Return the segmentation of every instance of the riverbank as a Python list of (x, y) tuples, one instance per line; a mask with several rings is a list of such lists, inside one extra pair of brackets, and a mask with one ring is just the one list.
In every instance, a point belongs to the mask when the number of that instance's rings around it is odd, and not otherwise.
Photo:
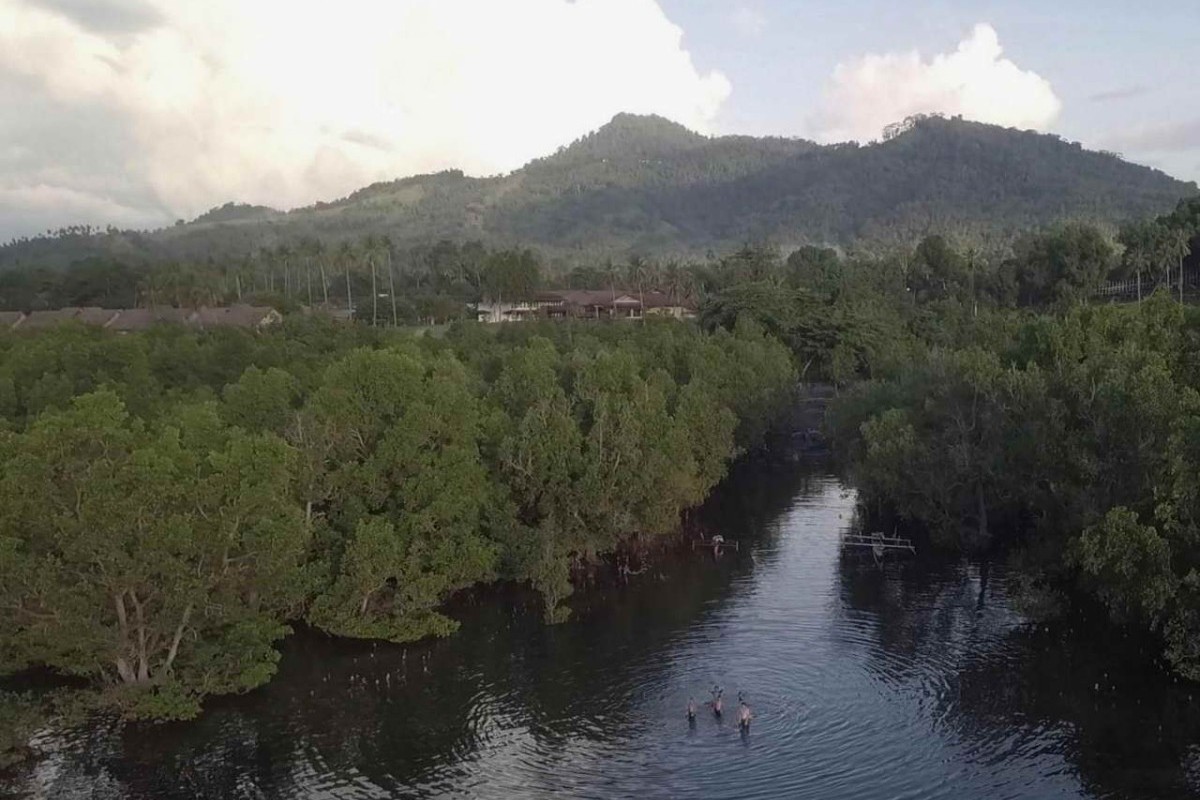
[(752, 326), (709, 334), (689, 324), (666, 320), (631, 326), (576, 323), (514, 326), (501, 331), (460, 325), (439, 339), (308, 319), (262, 333), (160, 329), (121, 337), (81, 328), (52, 329), (35, 336), (0, 338), (0, 387), (11, 387), (0, 408), (5, 427), (0, 481), (0, 604), (13, 611), (0, 617), (0, 674), (38, 668), (86, 678), (127, 717), (176, 720), (196, 715), (206, 697), (247, 692), (272, 678), (291, 619), (336, 635), (401, 643), (450, 634), (458, 625), (440, 607), (461, 589), (497, 581), (526, 582), (541, 594), (548, 621), (568, 616), (572, 567), (633, 542), (671, 536), (683, 510), (701, 503), (738, 453), (755, 449), (794, 399), (795, 369), (787, 349)]
[[(1011, 578), (1004, 566), (937, 553), (886, 560), (882, 568), (839, 543), (853, 523), (856, 494), (830, 474), (801, 465), (739, 465), (700, 512), (704, 524), (743, 541), (743, 550), (718, 559), (688, 552), (669, 555), (625, 586), (603, 585), (577, 592), (571, 621), (547, 627), (536, 604), (520, 597), (464, 607), (458, 635), (413, 645), (355, 642), (302, 631), (285, 642), (278, 678), (250, 695), (211, 699), (199, 720), (163, 725), (97, 725), (45, 740), (48, 759), (15, 790), (70, 800), (181, 800), (209, 796), (368, 797), (654, 796), (835, 797), (1119, 797), (1141, 800), (1190, 796), (1199, 788), (1200, 722), (1184, 690), (1139, 656), (1137, 645), (1071, 629), (1030, 625), (1007, 604)], [(757, 717), (749, 738), (705, 715), (690, 729), (682, 712), (690, 694), (700, 700), (714, 683), (746, 693)]]
[(932, 347), (895, 377), (858, 385), (831, 407), (829, 427), (838, 453), (869, 504), (926, 528), (940, 545), (969, 551), (1000, 547), (1011, 554), (1030, 591), (1048, 609), (1083, 595), (1103, 608), (1117, 628), (1140, 629), (1160, 638), (1159, 648), (1182, 677), (1200, 680), (1200, 496), (1194, 479), (1200, 468), (1200, 394), (1194, 344), (1200, 334), (1200, 315), (1160, 294), (1137, 306), (1073, 307), (1056, 315), (993, 311), (967, 322), (955, 347)]

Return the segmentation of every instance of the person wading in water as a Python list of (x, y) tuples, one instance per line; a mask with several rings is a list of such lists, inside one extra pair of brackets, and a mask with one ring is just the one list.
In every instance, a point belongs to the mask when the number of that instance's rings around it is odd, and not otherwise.
[(694, 698), (689, 698), (687, 706), (687, 718), (690, 724), (694, 724), (696, 720), (696, 714), (697, 710)]
[(713, 698), (710, 704), (714, 715), (720, 717), (723, 712), (723, 698), (722, 700), (723, 690), (718, 686), (714, 686), (712, 692)]
[(753, 715), (748, 705), (743, 697), (739, 693), (738, 726), (744, 732), (748, 732), (750, 727), (751, 722)]

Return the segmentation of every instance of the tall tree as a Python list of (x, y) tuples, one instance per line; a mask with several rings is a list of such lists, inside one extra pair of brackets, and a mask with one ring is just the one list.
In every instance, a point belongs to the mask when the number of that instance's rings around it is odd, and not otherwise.
[(337, 251), (337, 259), (341, 264), (344, 272), (347, 303), (347, 308), (352, 318), (355, 313), (351, 283), (351, 269), (355, 262), (356, 252), (352, 244), (347, 241), (342, 242)]
[(16, 437), (0, 473), (0, 600), (8, 611), (0, 617), (4, 668), (43, 664), (66, 673), (104, 679), (142, 691), (131, 696), (132, 713), (175, 716), (194, 715), (198, 698), (208, 693), (246, 690), (264, 682), (273, 673), (278, 655), (270, 645), (287, 631), (281, 621), (296, 610), (305, 590), (299, 571), (309, 539), (290, 494), (289, 448), (279, 439), (224, 430), (212, 407), (194, 407), (150, 431), (130, 418), (114, 393), (101, 392), (79, 397), (67, 411), (44, 414), (26, 434)]

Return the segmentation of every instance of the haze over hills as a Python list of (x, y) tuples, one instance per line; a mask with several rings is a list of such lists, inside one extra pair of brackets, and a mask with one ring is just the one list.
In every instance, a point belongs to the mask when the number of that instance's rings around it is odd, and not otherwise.
[(1048, 135), (940, 117), (921, 118), (896, 127), (879, 143), (822, 146), (805, 140), (740, 136), (705, 137), (660, 117), (621, 114), (593, 134), (504, 176), (473, 178), (454, 171), (370, 185), (340, 200), (285, 212), (231, 203), (174, 227), (152, 232), (78, 230), (64, 235), (21, 240), (0, 248), (0, 266), (23, 264), (62, 265), (96, 254), (132, 261), (221, 258), (315, 237), (330, 242), (372, 234), (389, 236), (395, 244), (410, 245), (445, 239), (534, 247), (564, 262), (627, 254), (694, 255), (760, 240), (787, 247), (808, 243), (910, 243), (930, 233), (953, 232), (966, 238), (993, 239), (1067, 218), (1109, 223), (1165, 212), (1198, 188), (1155, 170)]

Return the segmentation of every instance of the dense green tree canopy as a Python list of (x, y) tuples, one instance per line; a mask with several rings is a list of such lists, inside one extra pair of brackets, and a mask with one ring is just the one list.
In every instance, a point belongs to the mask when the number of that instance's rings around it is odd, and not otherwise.
[(571, 564), (595, 560), (629, 542), (675, 532), (682, 511), (702, 501), (738, 451), (756, 446), (788, 407), (797, 377), (789, 351), (748, 323), (709, 336), (690, 324), (666, 320), (640, 325), (566, 323), (490, 328), (466, 323), (440, 339), (300, 318), (265, 334), (168, 328), (128, 336), (75, 326), (0, 336), (0, 673), (40, 667), (89, 679), (132, 716), (191, 716), (205, 695), (248, 690), (271, 678), (289, 622), (302, 619), (334, 634), (401, 641), (449, 633), (457, 625), (442, 609), (453, 592), (497, 578), (529, 582), (544, 595), (550, 620), (567, 616)]

